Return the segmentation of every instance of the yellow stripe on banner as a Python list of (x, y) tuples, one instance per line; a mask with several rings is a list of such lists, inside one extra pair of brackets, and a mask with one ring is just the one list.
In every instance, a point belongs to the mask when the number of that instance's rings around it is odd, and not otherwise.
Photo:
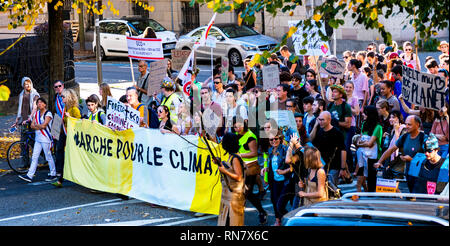
[[(205, 171), (197, 172), (196, 177), (195, 193), (190, 210), (196, 212), (219, 215), (220, 203), (222, 191), (222, 187), (220, 177), (220, 172), (216, 164), (214, 164), (205, 143), (199, 137), (197, 153), (197, 156), (202, 156), (202, 166)], [(209, 141), (210, 146), (216, 157), (219, 157), (223, 160), (227, 160), (228, 156), (222, 148), (221, 146), (213, 142)], [(211, 165), (212, 173), (211, 175), (208, 169), (208, 165)]]
[(67, 131), (67, 137), (65, 153), (64, 178), (71, 181), (89, 188), (101, 191), (113, 193), (127, 194), (131, 190), (132, 184), (132, 180), (133, 164), (130, 157), (126, 160), (122, 158), (115, 158), (113, 154), (117, 148), (118, 139), (119, 135), (124, 144), (127, 140), (130, 144), (134, 139), (134, 132), (130, 129), (125, 131), (115, 132), (104, 126), (88, 120), (81, 120), (69, 117)]

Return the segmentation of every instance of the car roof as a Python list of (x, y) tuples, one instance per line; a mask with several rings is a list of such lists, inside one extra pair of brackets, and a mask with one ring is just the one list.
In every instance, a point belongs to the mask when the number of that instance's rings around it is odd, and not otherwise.
[(448, 197), (436, 196), (432, 196), (424, 194), (384, 193), (351, 193), (341, 199), (322, 202), (317, 203), (312, 205), (299, 208), (288, 213), (286, 217), (291, 217), (298, 218), (311, 215), (318, 216), (335, 216), (343, 219), (351, 217), (360, 217), (402, 219), (413, 219), (419, 221), (433, 221), (442, 224), (448, 223), (449, 216), (448, 211), (449, 206), (448, 201)]

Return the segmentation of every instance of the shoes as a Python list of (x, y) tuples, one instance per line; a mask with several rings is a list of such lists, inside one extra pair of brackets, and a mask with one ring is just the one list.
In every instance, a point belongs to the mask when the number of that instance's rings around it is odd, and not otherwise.
[(49, 182), (56, 181), (56, 180), (58, 177), (57, 176), (53, 176), (49, 174), (45, 180), (45, 181)]
[(58, 181), (51, 183), (52, 185), (58, 188), (62, 188), (62, 183), (61, 183)]
[(24, 175), (18, 175), (19, 178), (27, 182), (32, 183), (32, 178), (29, 178), (26, 174)]
[(259, 217), (260, 226), (261, 225), (263, 225), (267, 223), (267, 218), (268, 216), (266, 212), (262, 213), (259, 213), (258, 217)]

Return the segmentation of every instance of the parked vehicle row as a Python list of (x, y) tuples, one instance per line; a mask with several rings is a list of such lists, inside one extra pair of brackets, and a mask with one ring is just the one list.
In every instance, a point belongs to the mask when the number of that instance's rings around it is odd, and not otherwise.
[[(100, 51), (102, 60), (109, 56), (128, 57), (127, 36), (138, 37), (142, 37), (147, 26), (149, 26), (155, 31), (157, 38), (161, 38), (165, 57), (171, 57), (171, 49), (178, 49), (191, 50), (194, 44), (198, 41), (205, 30), (207, 26), (201, 26), (178, 38), (174, 32), (169, 31), (156, 21), (152, 19), (134, 18), (125, 18), (119, 19), (103, 20), (99, 21), (100, 33)], [(231, 65), (238, 66), (242, 64), (243, 59), (250, 57), (257, 53), (261, 53), (266, 50), (270, 50), (277, 45), (278, 41), (273, 38), (261, 34), (246, 26), (240, 26), (236, 24), (214, 24), (211, 29), (209, 35), (216, 39), (216, 46), (213, 50), (213, 57), (215, 58), (224, 56), (228, 57)], [(207, 60), (211, 59), (211, 47), (204, 46), (197, 49), (196, 54), (197, 59), (202, 60)], [(96, 39), (94, 34), (93, 48), (96, 52)]]

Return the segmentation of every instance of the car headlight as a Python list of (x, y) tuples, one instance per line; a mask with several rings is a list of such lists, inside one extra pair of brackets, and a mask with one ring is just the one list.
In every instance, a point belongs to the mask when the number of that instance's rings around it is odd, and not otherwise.
[(258, 50), (257, 46), (245, 45), (241, 45), (242, 48), (247, 51), (256, 51)]

